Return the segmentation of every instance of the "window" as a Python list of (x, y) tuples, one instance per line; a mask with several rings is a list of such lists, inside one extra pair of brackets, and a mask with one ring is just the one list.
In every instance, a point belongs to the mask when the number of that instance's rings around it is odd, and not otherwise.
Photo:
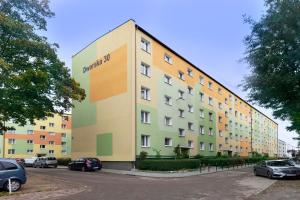
[(172, 139), (170, 138), (165, 138), (165, 146), (172, 146)]
[(203, 85), (204, 85), (204, 77), (200, 76), (199, 79), (200, 84)]
[(203, 102), (204, 100), (204, 93), (200, 93), (200, 101)]
[(164, 82), (170, 85), (172, 84), (171, 77), (167, 75), (164, 75)]
[(218, 94), (222, 94), (222, 89), (220, 88), (218, 88)]
[(222, 130), (219, 130), (219, 136), (222, 137), (223, 137), (223, 135)]
[(54, 145), (54, 141), (49, 141), (49, 145)]
[(49, 123), (49, 127), (54, 127), (54, 123)]
[(7, 134), (8, 133), (14, 134), (15, 132), (15, 130), (7, 130)]
[(193, 88), (189, 86), (188, 87), (188, 93), (191, 95), (193, 95)]
[(204, 126), (200, 126), (199, 129), (199, 133), (203, 135), (205, 134), (204, 131)]
[(150, 47), (150, 42), (142, 38), (141, 41), (141, 49), (142, 49), (147, 52), (150, 53), (150, 51), (151, 45)]
[(62, 133), (61, 136), (62, 138), (66, 138), (66, 133)]
[(229, 98), (231, 102), (232, 100), (232, 95), (229, 95)]
[(225, 98), (225, 104), (228, 104), (228, 100), (229, 99)]
[(148, 100), (150, 100), (150, 89), (142, 86), (141, 89), (141, 99)]
[(214, 147), (213, 143), (209, 143), (209, 151), (213, 151)]
[(27, 140), (27, 144), (33, 144), (33, 140)]
[(45, 140), (46, 138), (46, 136), (44, 135), (40, 135), (40, 140)]
[(218, 106), (219, 104), (219, 109), (222, 109), (222, 103), (219, 102)]
[(237, 117), (238, 113), (239, 112), (235, 111), (235, 117)]
[(188, 69), (187, 72), (190, 77), (193, 77), (193, 73), (192, 69)]
[(229, 118), (228, 117), (228, 111), (225, 111), (225, 117)]
[(62, 155), (63, 154), (66, 154), (68, 152), (65, 150), (61, 150)]
[(62, 116), (62, 120), (64, 121), (68, 121), (69, 119), (69, 117), (67, 116)]
[(231, 132), (230, 134), (230, 139), (234, 138), (233, 137), (233, 134)]
[(61, 145), (64, 146), (66, 145), (66, 142), (61, 142)]
[(210, 111), (209, 114), (209, 121), (213, 121), (213, 115)]
[(27, 153), (30, 154), (32, 154), (33, 153), (33, 149), (27, 149)]
[(225, 143), (228, 144), (228, 139), (229, 138), (225, 137)]
[(213, 134), (213, 130), (214, 129), (210, 128), (209, 129), (208, 135), (213, 136), (211, 135), (215, 135)]
[(66, 124), (62, 124), (61, 127), (63, 129), (67, 128), (66, 127)]
[(172, 118), (167, 116), (165, 118), (165, 125), (170, 126), (172, 126)]
[(11, 144), (15, 144), (15, 139), (10, 139), (12, 138), (8, 139), (8, 143)]
[(170, 105), (172, 105), (171, 97), (166, 95), (165, 96), (165, 104)]
[(219, 123), (222, 123), (222, 118), (223, 117), (219, 116), (219, 121), (218, 119)]
[(40, 145), (40, 149), (45, 149), (45, 145)]
[(231, 115), (232, 113), (232, 108), (229, 108), (229, 111)]
[(225, 124), (225, 130), (228, 130), (228, 124)]
[(27, 130), (27, 134), (33, 134), (33, 130)]
[(142, 135), (141, 138), (141, 146), (144, 147), (150, 147), (150, 136), (148, 135)]
[(194, 130), (194, 124), (192, 122), (188, 122), (188, 129), (192, 131)]
[(200, 142), (200, 150), (205, 150), (205, 143), (204, 142)]
[(222, 144), (219, 144), (219, 150), (222, 150)]
[(184, 137), (185, 136), (185, 132), (184, 129), (180, 128), (179, 129), (179, 135), (180, 137)]
[(150, 69), (150, 65), (144, 64), (146, 63), (141, 63), (141, 74), (146, 76), (150, 77), (150, 71), (151, 73)]
[(188, 112), (194, 113), (192, 112), (194, 112), (193, 107), (192, 105), (188, 105)]
[(192, 140), (188, 140), (188, 146), (189, 148), (193, 148), (193, 141)]
[(150, 112), (145, 111), (141, 111), (141, 122), (144, 123), (150, 123)]
[(46, 126), (40, 126), (41, 131), (42, 130), (45, 130), (46, 128)]
[(213, 106), (211, 105), (213, 105), (213, 101), (212, 97), (209, 97), (209, 105)]
[[(1, 163), (3, 166), (5, 170), (14, 170), (19, 168), (14, 164), (9, 162), (8, 162), (2, 161)], [(15, 149), (11, 149), (9, 150), (13, 150)], [(10, 154), (14, 154), (16, 153), (12, 153)]]
[(184, 116), (184, 110), (183, 109), (179, 109), (179, 117), (183, 118)]
[(208, 83), (208, 88), (211, 89), (212, 89), (213, 83), (211, 82)]
[(204, 118), (204, 110), (202, 109), (200, 109), (200, 118)]
[(179, 95), (179, 99), (184, 99), (184, 91), (180, 90), (178, 91)]
[(54, 150), (49, 150), (49, 154), (54, 154)]
[(164, 55), (164, 59), (167, 63), (172, 64), (172, 57), (166, 54)]
[(55, 136), (55, 132), (49, 132), (49, 136)]
[(186, 80), (184, 78), (184, 73), (180, 71), (178, 71), (178, 78), (182, 80)]

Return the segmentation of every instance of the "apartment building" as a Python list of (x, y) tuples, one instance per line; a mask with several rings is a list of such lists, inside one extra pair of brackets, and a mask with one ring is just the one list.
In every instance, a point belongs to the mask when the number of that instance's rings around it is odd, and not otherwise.
[(285, 141), (279, 139), (278, 142), (278, 157), (280, 158), (284, 158), (288, 157), (287, 150), (287, 145)]
[(160, 41), (136, 24), (132, 19), (100, 37), (73, 56), (72, 61), (72, 70), (73, 76), (87, 92), (87, 98), (81, 103), (75, 102), (75, 109), (73, 109), (72, 146), (72, 157), (89, 156), (99, 156), (108, 165), (115, 166), (121, 164), (129, 166), (143, 150), (151, 156), (155, 156), (158, 151), (163, 156), (174, 156), (174, 148), (179, 145), (180, 149), (188, 152), (190, 156), (200, 155), (209, 156), (216, 155), (218, 151), (223, 154), (246, 156), (252, 151), (277, 156), (277, 124), (231, 91), (226, 87)]
[[(35, 121), (35, 125), (31, 125), (19, 126), (11, 121), (12, 122), (7, 122), (7, 126), (12, 126), (16, 129), (8, 131), (3, 135), (1, 135), (0, 144), (0, 157), (11, 158), (25, 158), (37, 156), (53, 156), (58, 158), (69, 157), (71, 156), (71, 115), (59, 115), (55, 114), (53, 117), (49, 117), (44, 120), (39, 120)], [(5, 143), (3, 146), (3, 136)]]

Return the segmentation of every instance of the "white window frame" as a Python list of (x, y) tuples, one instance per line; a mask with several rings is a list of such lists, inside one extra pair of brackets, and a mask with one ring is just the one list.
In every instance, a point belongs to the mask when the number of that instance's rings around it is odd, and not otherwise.
[[(166, 137), (165, 140), (165, 146), (168, 147), (172, 147), (173, 146), (172, 142), (172, 138), (170, 138)], [(166, 142), (167, 141), (170, 143), (166, 144)]]
[(146, 52), (149, 53), (151, 53), (151, 43), (147, 40), (143, 38), (141, 38), (141, 49)]
[[(185, 135), (185, 129), (181, 128), (178, 129), (179, 133), (179, 137), (184, 137)], [(182, 132), (182, 133), (181, 134), (181, 132)]]
[(9, 138), (8, 140), (8, 144), (15, 144), (16, 142), (17, 141), (13, 138)]
[(164, 77), (164, 82), (167, 84), (172, 85), (172, 77), (168, 75), (165, 74)]
[(149, 77), (151, 76), (151, 69), (150, 65), (147, 64), (143, 62), (141, 62), (140, 70), (142, 71), (140, 71), (142, 75)]
[(150, 143), (150, 135), (141, 135), (141, 147), (146, 148), (150, 147), (151, 146)]
[(170, 96), (166, 95), (164, 96), (165, 100), (165, 104), (170, 106), (174, 105), (172, 103), (172, 98)]
[(194, 111), (193, 105), (189, 104), (188, 105), (188, 112), (193, 113)]
[(178, 77), (179, 79), (184, 81), (185, 80), (184, 73), (185, 72), (179, 71), (178, 72)]
[(202, 86), (203, 85), (205, 84), (205, 80), (203, 76), (200, 76), (199, 78), (199, 82)]
[(199, 128), (199, 134), (204, 135), (205, 133), (205, 129), (203, 125), (200, 125)]
[(194, 123), (192, 122), (188, 122), (188, 130), (193, 131), (194, 131)]
[(165, 53), (164, 55), (164, 59), (167, 63), (172, 64), (173, 64), (173, 60), (171, 56)]
[(165, 118), (164, 122), (165, 120), (165, 125), (168, 126), (172, 126), (173, 125), (172, 121), (172, 117), (166, 116), (165, 117)]
[(200, 142), (199, 147), (201, 151), (205, 151), (205, 143), (204, 142)]
[(150, 124), (151, 122), (151, 116), (150, 112), (142, 110), (141, 113), (141, 123), (146, 124)]
[(141, 87), (141, 99), (150, 101), (151, 99), (150, 89), (146, 87), (142, 86)]

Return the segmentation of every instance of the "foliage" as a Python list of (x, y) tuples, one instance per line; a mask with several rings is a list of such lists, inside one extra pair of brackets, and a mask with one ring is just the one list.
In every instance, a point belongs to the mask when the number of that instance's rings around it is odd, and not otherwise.
[(57, 158), (58, 165), (67, 166), (69, 166), (67, 165), (71, 162), (71, 158)]
[(147, 152), (143, 151), (141, 151), (140, 154), (139, 158), (141, 159), (139, 160), (145, 160), (147, 158), (148, 154)]
[(243, 85), (244, 90), (249, 92), (249, 98), (252, 102), (256, 102), (263, 107), (273, 109), (273, 115), (277, 118), (290, 120), (292, 125), (288, 127), (288, 130), (294, 130), (300, 133), (300, 44), (300, 0), (265, 0), (265, 4), (267, 8), (266, 14), (257, 22), (250, 18), (245, 19), (251, 25), (252, 31), (245, 39), (246, 51), (246, 55), (245, 59), (250, 66), (251, 74), (245, 78)]
[(204, 158), (204, 156), (200, 154), (196, 154), (198, 155), (194, 156), (195, 159), (199, 159)]
[(64, 67), (64, 63), (60, 61), (56, 53), (59, 45), (49, 43), (46, 37), (36, 34), (46, 30), (46, 19), (55, 16), (49, 9), (48, 0), (1, 0), (0, 3), (0, 130), (4, 131), (8, 129), (12, 129), (12, 127), (5, 127), (4, 122), (11, 120), (20, 125), (24, 125), (29, 122), (33, 124), (35, 119), (42, 119), (55, 113), (62, 113), (69, 110), (73, 107), (72, 100), (82, 101), (85, 97), (85, 92), (75, 80), (71, 77), (69, 68)]
[(156, 154), (155, 157), (156, 159), (160, 159), (161, 157), (161, 153), (160, 155), (161, 150), (160, 150), (153, 148), (153, 150)]
[(176, 157), (177, 158), (181, 158), (181, 154), (180, 147), (178, 144), (176, 147), (175, 146), (173, 152), (175, 153)]

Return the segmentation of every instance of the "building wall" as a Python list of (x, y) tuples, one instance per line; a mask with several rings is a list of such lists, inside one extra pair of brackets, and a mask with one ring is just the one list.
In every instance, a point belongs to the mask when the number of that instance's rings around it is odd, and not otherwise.
[[(116, 28), (95, 41), (74, 56), (72, 60), (72, 70), (74, 79), (79, 82), (81, 87), (85, 89), (87, 97), (83, 102), (75, 102), (75, 107), (73, 110), (73, 123), (72, 132), (73, 136), (72, 145), (72, 157), (77, 158), (83, 156), (101, 157), (102, 161), (131, 161), (135, 160), (135, 99), (135, 92), (134, 63), (135, 59), (134, 50), (134, 43), (135, 33), (133, 20), (128, 22)], [(91, 70), (86, 70), (89, 66)]]
[[(71, 157), (71, 119), (72, 121), (71, 115), (64, 115), (63, 117), (59, 115), (54, 115), (53, 117), (49, 117), (44, 120), (39, 120), (35, 121), (35, 125), (31, 125), (19, 126), (11, 122), (7, 122), (7, 125), (15, 128), (15, 131), (9, 131), (5, 133), (5, 153), (4, 157), (9, 158), (24, 158), (43, 155), (48, 156), (54, 156), (58, 158), (67, 157)], [(41, 139), (41, 135), (45, 136), (45, 139)], [(45, 145), (45, 148), (41, 148), (40, 144), (41, 145)], [(1, 158), (3, 156), (3, 151), (1, 150)], [(41, 129), (41, 125), (45, 127), (45, 129)], [(53, 127), (50, 126), (50, 123), (53, 123)], [(3, 144), (1, 144), (1, 149), (3, 149)], [(48, 151), (54, 151), (53, 153)]]
[[(73, 76), (86, 91), (87, 97), (83, 102), (75, 102), (75, 109), (73, 109), (73, 125), (72, 158), (83, 156), (98, 156), (104, 161), (134, 161), (141, 151), (145, 151), (152, 157), (158, 152), (163, 156), (174, 156), (174, 148), (178, 145), (183, 149), (189, 149), (191, 156), (197, 155), (212, 156), (220, 153), (233, 155), (248, 156), (251, 151), (251, 147), (259, 152), (271, 155), (277, 154), (277, 124), (258, 111), (221, 84), (160, 42), (151, 35), (136, 25), (134, 21), (130, 20), (99, 38), (73, 57)], [(141, 87), (150, 88), (150, 99), (146, 100), (141, 98)], [(150, 113), (150, 123), (141, 123), (141, 111), (146, 111)], [(150, 65), (150, 75), (146, 76), (141, 73), (141, 63)], [(148, 53), (141, 48), (141, 39), (150, 42), (150, 49)], [(142, 138), (145, 134), (150, 137), (150, 146), (142, 147)], [(165, 123), (165, 116), (172, 118), (172, 125), (168, 127)], [(164, 75), (170, 76), (172, 80), (171, 85), (164, 82)], [(164, 100), (166, 95), (171, 97), (172, 105), (167, 105)], [(184, 91), (185, 100), (179, 99), (178, 90)], [(171, 64), (164, 60), (165, 53), (173, 59)], [(169, 146), (165, 145), (165, 138), (170, 138), (173, 143)], [(178, 78), (178, 71), (184, 72), (184, 81)], [(186, 130), (184, 136), (179, 136), (179, 128)], [(184, 117), (179, 117), (179, 109), (184, 109)], [(188, 122), (193, 122), (193, 130), (188, 130)], [(204, 134), (199, 134), (200, 126), (204, 126)], [(188, 112), (188, 105), (193, 105), (193, 112)], [(193, 94), (188, 94), (188, 87), (192, 87)], [(200, 145), (203, 141), (205, 149), (201, 150)], [(188, 70), (192, 70), (192, 76), (188, 76)], [(199, 116), (202, 109), (204, 113), (204, 117)], [(203, 102), (200, 97), (200, 93), (204, 94)], [(209, 144), (213, 144), (213, 149), (209, 150)], [(192, 147), (188, 146), (189, 141), (193, 142)], [(209, 102), (210, 97), (213, 101), (211, 106)], [(200, 77), (204, 78), (204, 82), (200, 82)], [(110, 59), (105, 62), (107, 54)], [(209, 113), (213, 114), (210, 121)], [(209, 128), (213, 134), (209, 135)], [(209, 83), (213, 84), (210, 88)]]
[(278, 156), (279, 158), (283, 158), (287, 157), (287, 147), (286, 142), (282, 141), (283, 140), (278, 140)]

